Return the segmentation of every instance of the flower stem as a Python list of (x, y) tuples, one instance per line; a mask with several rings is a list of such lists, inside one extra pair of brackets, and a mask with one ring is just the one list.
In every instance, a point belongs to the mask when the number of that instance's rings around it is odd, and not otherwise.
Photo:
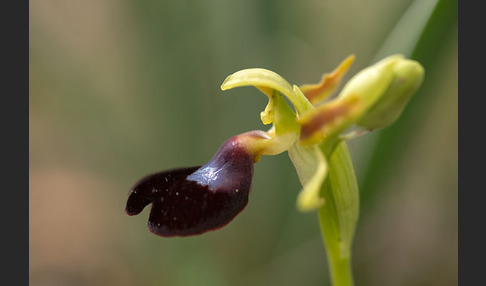
[(349, 258), (345, 258), (347, 259), (334, 259), (334, 261), (331, 259), (329, 260), (331, 264), (330, 267), (331, 271), (331, 275), (332, 285), (337, 286), (350, 286), (354, 285), (351, 270), (350, 262)]
[(354, 286), (351, 265), (351, 251), (355, 228), (357, 223), (359, 212), (359, 197), (356, 179), (348, 148), (344, 142), (339, 142), (332, 153), (329, 160), (330, 166), (328, 176), (321, 187), (321, 196), (325, 201), (324, 205), (318, 209), (319, 224), (327, 254), (330, 275), (333, 286)]
[(330, 208), (329, 207), (323, 207), (319, 209), (319, 218), (321, 233), (327, 254), (331, 281), (333, 286), (354, 286), (352, 274), (350, 255), (343, 255), (342, 251), (343, 241), (338, 236), (334, 235), (336, 233), (328, 228), (333, 227), (329, 222), (329, 214)]

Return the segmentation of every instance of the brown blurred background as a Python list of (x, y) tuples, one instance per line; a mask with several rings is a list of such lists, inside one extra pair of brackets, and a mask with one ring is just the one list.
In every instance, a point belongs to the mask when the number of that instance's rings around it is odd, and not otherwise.
[[(33, 285), (329, 285), (325, 251), (321, 241), (316, 215), (299, 213), (295, 208), (295, 200), (300, 184), (287, 154), (263, 158), (255, 167), (255, 177), (248, 207), (226, 227), (197, 237), (164, 239), (151, 234), (146, 227), (148, 209), (133, 218), (124, 214), (124, 204), (131, 186), (145, 174), (175, 167), (199, 165), (207, 161), (226, 138), (248, 130), (265, 129), (258, 116), (268, 100), (253, 87), (222, 92), (219, 87), (227, 75), (244, 68), (259, 67), (273, 70), (294, 84), (318, 82), (322, 73), (330, 71), (350, 53), (358, 57), (350, 71), (351, 75), (373, 62), (388, 35), (412, 2), (408, 0), (332, 1), (221, 1), (77, 0), (71, 1), (31, 0), (30, 5), (29, 190), (29, 281)], [(379, 132), (355, 139), (350, 144), (360, 184), (374, 179), (375, 184), (363, 186), (363, 205), (354, 245), (354, 269), (356, 285), (457, 285), (457, 30), (444, 37), (431, 68), (426, 70), (426, 82), (414, 100), (417, 104), (406, 112), (412, 123), (397, 125), (393, 133), (402, 136), (389, 141), (390, 154), (400, 155), (384, 173), (372, 167), (372, 160), (385, 160), (389, 157), (376, 157), (374, 152)]]

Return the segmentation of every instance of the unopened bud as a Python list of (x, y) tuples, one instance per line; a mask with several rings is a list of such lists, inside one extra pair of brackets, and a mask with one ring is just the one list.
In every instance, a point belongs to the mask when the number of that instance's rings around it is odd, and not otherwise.
[(344, 86), (337, 99), (343, 99), (352, 96), (358, 96), (363, 105), (363, 112), (366, 112), (367, 109), (372, 106), (378, 101), (380, 97), (388, 87), (394, 76), (394, 69), (398, 62), (404, 59), (402, 55), (394, 55), (386, 58), (373, 65), (366, 68), (361, 71), (348, 81), (348, 83)]
[(357, 125), (370, 129), (382, 128), (390, 125), (396, 121), (413, 95), (423, 82), (424, 70), (422, 66), (417, 62), (412, 60), (402, 59), (394, 65), (393, 78), (386, 90), (376, 103), (372, 106), (360, 120)]

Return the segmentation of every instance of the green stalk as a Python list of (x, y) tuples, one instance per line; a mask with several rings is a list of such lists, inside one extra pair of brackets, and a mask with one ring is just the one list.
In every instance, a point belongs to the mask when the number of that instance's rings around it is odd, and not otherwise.
[[(352, 243), (359, 213), (359, 195), (356, 177), (350, 155), (345, 141), (339, 143), (330, 157), (330, 165), (328, 177), (321, 188), (321, 196), (325, 199), (325, 203), (318, 211), (319, 222), (324, 244), (326, 249), (332, 285), (337, 286), (350, 286), (354, 285), (353, 280), (351, 258), (351, 253)], [(325, 145), (320, 148), (324, 149)]]
[[(340, 246), (340, 241), (339, 236), (336, 236), (335, 226), (329, 221), (329, 217), (335, 216), (335, 212), (336, 212), (334, 204), (329, 201), (332, 200), (332, 196), (326, 196), (326, 205), (318, 210), (318, 214), (321, 233), (326, 250), (329, 267), (331, 281), (333, 286), (350, 286), (354, 285), (353, 281), (350, 256), (348, 257), (341, 255)], [(326, 193), (330, 189), (329, 180), (327, 180), (322, 189)]]

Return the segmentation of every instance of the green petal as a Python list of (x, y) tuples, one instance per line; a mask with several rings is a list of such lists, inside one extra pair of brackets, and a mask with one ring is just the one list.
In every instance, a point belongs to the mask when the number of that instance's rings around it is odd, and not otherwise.
[(289, 156), (297, 172), (298, 176), (303, 188), (298, 195), (297, 200), (297, 209), (303, 212), (315, 210), (322, 206), (324, 203), (324, 199), (319, 195), (321, 187), (327, 175), (328, 167), (326, 159), (323, 153), (317, 145), (311, 146), (300, 146), (295, 144), (288, 151)]

